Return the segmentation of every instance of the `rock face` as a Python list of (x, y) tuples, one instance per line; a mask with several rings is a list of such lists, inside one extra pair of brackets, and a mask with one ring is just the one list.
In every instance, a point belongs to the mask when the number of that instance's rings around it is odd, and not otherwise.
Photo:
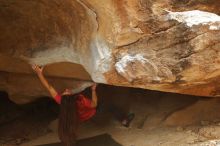
[[(11, 0), (1, 0), (0, 3), (0, 72), (1, 76), (4, 80), (0, 84), (0, 89), (6, 90), (9, 94), (20, 89), (13, 88), (9, 88), (7, 84), (16, 85), (8, 80), (15, 77), (10, 74), (20, 74), (15, 76), (18, 77), (21, 73), (23, 79), (28, 78), (23, 74), (33, 74), (28, 64), (32, 64), (47, 65), (46, 70), (46, 74), (55, 77), (69, 78), (69, 81), (74, 79), (92, 80), (99, 83), (134, 87), (187, 94), (207, 96), (219, 96), (220, 92), (220, 81), (219, 77), (220, 73), (220, 38), (220, 17), (219, 2), (212, 0), (186, 0), (182, 1), (176, 0), (102, 0), (54, 0), (50, 1), (42, 0), (34, 0), (30, 1), (22, 0), (17, 1)], [(35, 91), (35, 86), (30, 86), (31, 82), (25, 86), (32, 87)], [(8, 78), (3, 78), (7, 74)]]

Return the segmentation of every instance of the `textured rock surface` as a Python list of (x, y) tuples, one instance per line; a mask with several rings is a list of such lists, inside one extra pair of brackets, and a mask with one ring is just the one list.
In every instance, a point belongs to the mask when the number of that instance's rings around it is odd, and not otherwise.
[[(177, 111), (175, 111), (168, 116), (164, 123), (167, 125), (174, 125), (177, 123), (180, 125), (185, 126), (187, 125), (198, 124), (201, 121), (201, 123), (202, 125), (206, 125), (209, 123), (205, 121), (209, 121), (215, 121), (212, 119), (218, 119), (220, 118), (219, 111), (220, 110), (219, 103), (219, 98), (215, 98), (211, 99), (200, 100), (196, 102), (190, 106), (188, 106)], [(204, 121), (202, 121), (200, 120), (204, 120)]]
[[(54, 0), (50, 1), (42, 0), (34, 0), (30, 1), (22, 0), (0, 0), (0, 30), (1, 34), (0, 39), (0, 71), (23, 74), (32, 73), (27, 64), (35, 63), (41, 65), (53, 64), (54, 68), (52, 69), (48, 67), (47, 71), (49, 75), (67, 78), (73, 78), (96, 81), (96, 82), (116, 85), (129, 86), (164, 91), (206, 96), (219, 96), (220, 54), (220, 17), (219, 2), (212, 0), (186, 0), (182, 1), (176, 0), (158, 0), (154, 1), (150, 0), (81, 0)], [(0, 88), (5, 89), (5, 84), (2, 82)], [(66, 62), (57, 67), (55, 63)], [(23, 76), (24, 80), (29, 77)], [(10, 93), (12, 89), (7, 88)], [(63, 69), (69, 68), (67, 71)]]

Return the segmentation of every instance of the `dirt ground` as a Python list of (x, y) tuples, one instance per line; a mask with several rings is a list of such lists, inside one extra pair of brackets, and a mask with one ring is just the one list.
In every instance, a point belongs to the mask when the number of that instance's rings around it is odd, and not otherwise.
[[(109, 91), (108, 96), (115, 97), (116, 101), (113, 101), (114, 98), (108, 98), (109, 100), (104, 100), (100, 98), (100, 101), (110, 102), (117, 102), (119, 106), (125, 109), (129, 106), (129, 111), (135, 113), (135, 118), (132, 122), (130, 127), (128, 128), (123, 127), (114, 117), (111, 113), (104, 110), (98, 113), (95, 119), (84, 123), (80, 125), (78, 136), (78, 139), (84, 139), (107, 134), (117, 143), (123, 146), (220, 146), (220, 121), (218, 117), (214, 118), (210, 115), (218, 115), (215, 113), (220, 113), (216, 107), (218, 104), (211, 106), (206, 109), (206, 105), (214, 104), (212, 100), (208, 98), (173, 94), (150, 91), (144, 91), (139, 89), (125, 90), (120, 88), (120, 94), (114, 89), (115, 92)], [(19, 145), (24, 146), (32, 146), (59, 142), (57, 134), (57, 117), (59, 109), (58, 105), (53, 101), (48, 98), (43, 98), (31, 104), (19, 106), (9, 101), (4, 94), (1, 94), (0, 103), (0, 146), (15, 146)], [(99, 96), (104, 98), (104, 93), (99, 93)], [(211, 116), (203, 116), (204, 113)], [(182, 115), (182, 119), (177, 116)], [(102, 146), (106, 146), (104, 142)]]

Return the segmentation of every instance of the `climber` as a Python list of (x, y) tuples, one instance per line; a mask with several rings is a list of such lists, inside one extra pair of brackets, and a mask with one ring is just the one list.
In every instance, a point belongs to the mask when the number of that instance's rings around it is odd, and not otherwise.
[[(64, 146), (74, 146), (76, 141), (76, 136), (77, 138), (76, 132), (79, 124), (92, 118), (96, 113), (96, 109), (98, 101), (98, 99), (96, 93), (96, 89), (97, 85), (93, 84), (91, 87), (92, 94), (92, 98), (90, 99), (85, 96), (82, 91), (86, 88), (82, 88), (78, 90), (74, 94), (72, 91), (74, 90), (67, 89), (62, 93), (61, 94), (56, 91), (48, 82), (44, 76), (43, 73), (43, 67), (39, 67), (38, 65), (33, 65), (32, 67), (33, 69), (37, 74), (40, 80), (44, 87), (48, 90), (50, 94), (57, 103), (60, 104), (59, 124), (58, 131), (59, 137), (61, 141)], [(124, 116), (124, 118), (120, 121), (123, 126), (128, 127), (129, 127), (130, 122), (134, 119), (134, 114), (129, 114), (128, 116)], [(119, 111), (112, 110), (117, 116), (119, 112)]]

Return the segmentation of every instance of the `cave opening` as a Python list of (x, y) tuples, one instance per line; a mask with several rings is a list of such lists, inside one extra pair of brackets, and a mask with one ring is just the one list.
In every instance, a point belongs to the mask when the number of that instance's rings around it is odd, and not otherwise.
[[(82, 139), (103, 134), (109, 134), (116, 141), (125, 145), (129, 142), (122, 140), (134, 136), (135, 132), (138, 136), (143, 131), (151, 132), (160, 129), (169, 128), (183, 131), (189, 127), (201, 125), (206, 126), (212, 123), (218, 123), (220, 118), (218, 110), (219, 99), (206, 97), (202, 97), (155, 91), (134, 88), (122, 87), (100, 84), (97, 89), (97, 93), (100, 106), (104, 107), (109, 103), (113, 103), (118, 107), (129, 112), (135, 113), (135, 117), (129, 128), (123, 128), (119, 122), (116, 119), (112, 113), (107, 110), (101, 110), (101, 112), (97, 112), (97, 116), (91, 121), (86, 122), (80, 125), (79, 132), (79, 139)], [(9, 98), (7, 92), (1, 91), (0, 94), (0, 139), (0, 144), (7, 145), (35, 145), (59, 142), (57, 135), (57, 126), (59, 107), (52, 98), (46, 97), (42, 97), (31, 103), (20, 105), (13, 103)], [(136, 140), (132, 141), (139, 143), (145, 139), (142, 134), (138, 141)], [(128, 132), (128, 136), (122, 136), (124, 132)], [(48, 136), (54, 138), (45, 138)]]

